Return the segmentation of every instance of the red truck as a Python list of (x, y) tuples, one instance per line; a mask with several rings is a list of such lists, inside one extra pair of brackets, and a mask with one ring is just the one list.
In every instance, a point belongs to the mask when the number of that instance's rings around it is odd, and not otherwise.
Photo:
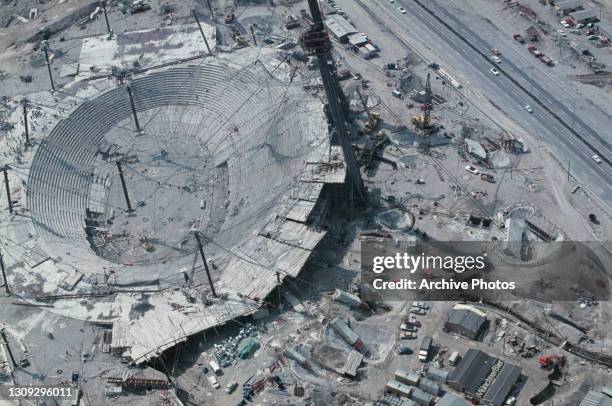
[(553, 62), (552, 59), (548, 57), (540, 51), (534, 46), (533, 45), (528, 47), (528, 51), (533, 54), (536, 58), (540, 59), (543, 63), (549, 66), (553, 66)]

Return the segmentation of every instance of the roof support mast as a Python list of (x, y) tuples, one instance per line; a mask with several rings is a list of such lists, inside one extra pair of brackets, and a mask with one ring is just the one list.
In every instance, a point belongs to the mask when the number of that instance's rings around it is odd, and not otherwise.
[(363, 183), (346, 123), (345, 112), (345, 99), (335, 74), (336, 67), (331, 51), (331, 43), (323, 24), (322, 15), (317, 0), (308, 0), (313, 23), (311, 27), (303, 36), (302, 40), (305, 50), (317, 56), (319, 68), (326, 94), (334, 132), (333, 142), (340, 144), (344, 155), (352, 188), (360, 200), (365, 200)]

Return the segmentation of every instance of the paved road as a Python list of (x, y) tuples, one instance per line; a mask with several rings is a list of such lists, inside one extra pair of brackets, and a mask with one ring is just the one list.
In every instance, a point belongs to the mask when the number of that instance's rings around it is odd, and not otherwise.
[[(612, 152), (608, 139), (609, 135), (596, 131), (577, 117), (558, 99), (549, 92), (547, 88), (555, 83), (543, 75), (538, 75), (538, 80), (531, 81), (531, 72), (527, 73), (509, 60), (504, 60), (501, 67), (488, 60), (489, 44), (458, 21), (450, 19), (446, 14), (438, 16), (443, 19), (446, 25), (412, 0), (397, 0), (392, 4), (388, 1), (363, 0), (363, 4), (383, 22), (388, 28), (413, 40), (425, 43), (438, 55), (442, 55), (444, 59), (456, 71), (460, 71), (471, 83), (463, 83), (466, 87), (473, 83), (479, 88), (488, 99), (539, 139), (548, 145), (561, 163), (566, 167), (570, 161), (571, 172), (574, 177), (593, 193), (599, 202), (612, 212), (609, 202), (612, 202), (612, 170), (609, 161), (598, 164), (591, 159), (594, 149), (607, 160), (612, 159)], [(503, 74), (495, 77), (489, 70), (494, 66), (504, 70)], [(544, 106), (538, 104), (530, 97), (530, 92), (544, 103)], [(533, 113), (529, 113), (523, 108), (527, 103), (533, 107)], [(398, 10), (400, 5), (409, 11), (402, 15)], [(576, 134), (566, 127), (576, 128)], [(545, 87), (546, 80), (550, 81)], [(428, 1), (427, 6), (433, 3)]]

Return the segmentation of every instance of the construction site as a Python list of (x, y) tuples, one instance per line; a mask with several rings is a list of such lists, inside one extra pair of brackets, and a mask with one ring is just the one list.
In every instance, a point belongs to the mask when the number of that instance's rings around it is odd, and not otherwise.
[[(21, 0), (0, 0), (0, 387), (0, 405), (352, 405), (395, 406), (612, 405), (612, 366), (609, 295), (612, 266), (611, 74), (612, 5), (589, 0), (448, 0)], [(519, 292), (468, 293), (460, 289), (447, 296), (390, 295), (369, 285), (365, 248), (419, 251), (442, 242), (457, 251), (466, 243), (522, 286)], [(533, 271), (550, 264), (545, 275)]]

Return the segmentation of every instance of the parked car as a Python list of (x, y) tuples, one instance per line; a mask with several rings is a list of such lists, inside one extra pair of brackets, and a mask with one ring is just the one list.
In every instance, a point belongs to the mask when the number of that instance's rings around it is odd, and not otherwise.
[(407, 13), (406, 12), (406, 9), (402, 7), (399, 7), (398, 10), (403, 14)]
[(501, 58), (497, 57), (499, 56), (494, 55), (490, 58), (495, 62), (499, 64), (500, 62), (501, 64)]
[(413, 354), (413, 351), (408, 347), (400, 347), (398, 351), (398, 354), (401, 355), (409, 355)]
[(497, 76), (501, 73), (495, 68), (491, 68), (490, 71), (493, 75)]
[(481, 180), (483, 180), (490, 183), (495, 183), (494, 176), (489, 174), (483, 173), (481, 175)]
[(465, 168), (466, 171), (475, 175), (477, 175), (479, 174), (479, 170), (471, 165), (467, 165)]
[(529, 105), (525, 105), (524, 107), (527, 112), (532, 113), (533, 111), (532, 107)]
[(592, 158), (596, 163), (600, 164), (602, 161), (600, 157), (598, 156), (600, 155), (595, 154), (591, 156), (593, 157)]
[(416, 339), (417, 337), (416, 333), (412, 332), (405, 332), (405, 331), (400, 333), (400, 339)]
[(411, 332), (415, 332), (417, 331), (417, 327), (415, 325), (406, 323), (402, 323), (400, 327), (401, 330)]
[(226, 386), (224, 390), (225, 392), (225, 393), (229, 394), (233, 393), (238, 386), (238, 383), (235, 381), (230, 381)]

